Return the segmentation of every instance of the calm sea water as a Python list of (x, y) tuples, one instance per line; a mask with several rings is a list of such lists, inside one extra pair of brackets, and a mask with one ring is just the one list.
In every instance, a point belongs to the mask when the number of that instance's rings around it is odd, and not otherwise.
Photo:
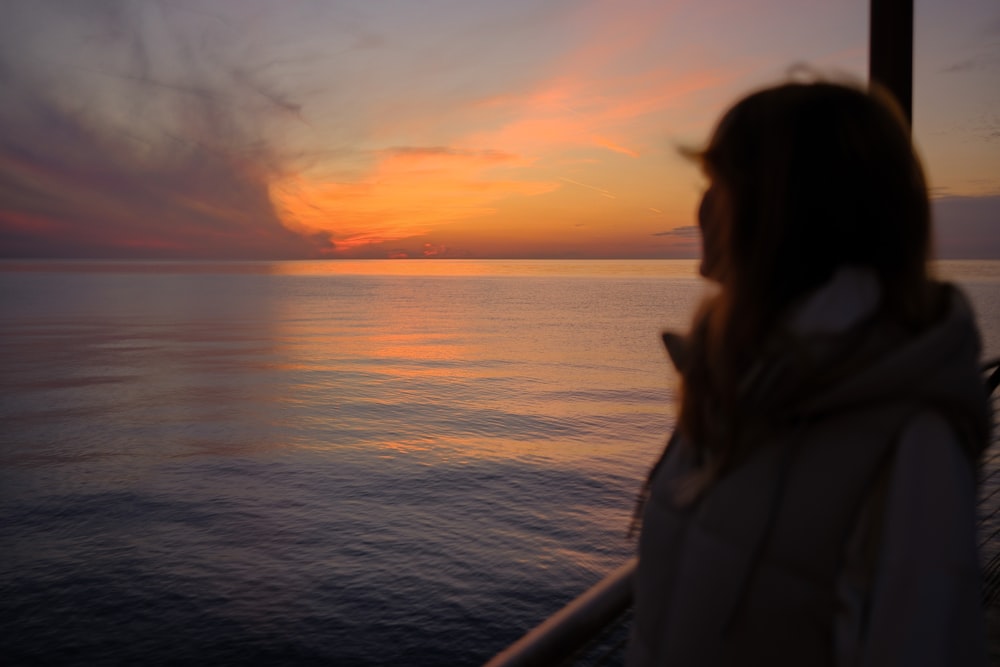
[[(631, 555), (624, 534), (640, 479), (659, 451), (671, 423), (673, 382), (657, 337), (662, 328), (683, 329), (704, 289), (691, 262), (450, 261), (236, 263), (0, 262), (0, 655), (6, 664), (239, 664), (478, 665)], [(943, 263), (940, 271), (964, 284), (980, 314), (988, 355), (1000, 355), (1000, 262)]]

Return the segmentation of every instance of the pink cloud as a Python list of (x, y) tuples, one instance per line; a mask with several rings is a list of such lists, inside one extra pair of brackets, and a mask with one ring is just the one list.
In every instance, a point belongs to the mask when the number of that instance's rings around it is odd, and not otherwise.
[(338, 252), (362, 245), (376, 244), (423, 234), (440, 225), (487, 216), (496, 212), (495, 203), (512, 196), (531, 196), (548, 192), (558, 187), (557, 183), (540, 180), (521, 180), (503, 177), (501, 170), (530, 163), (519, 156), (495, 150), (476, 150), (442, 147), (408, 147), (388, 149), (377, 153), (375, 165), (363, 179), (350, 182), (327, 182), (302, 176), (279, 179), (271, 184), (270, 196), (286, 226), (306, 234), (324, 233), (331, 236)]

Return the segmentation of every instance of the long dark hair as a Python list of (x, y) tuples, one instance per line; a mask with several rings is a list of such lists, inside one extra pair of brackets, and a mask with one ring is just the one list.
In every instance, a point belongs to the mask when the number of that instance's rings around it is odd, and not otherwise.
[(780, 321), (803, 297), (826, 283), (841, 266), (869, 268), (879, 279), (882, 291), (881, 312), (907, 329), (921, 329), (935, 316), (935, 292), (926, 270), (930, 249), (930, 210), (924, 174), (909, 137), (908, 125), (893, 98), (876, 87), (868, 90), (844, 84), (793, 82), (762, 90), (742, 99), (722, 117), (706, 149), (692, 153), (711, 181), (713, 230), (705, 229), (706, 275), (719, 283), (722, 289), (703, 303), (694, 321), (687, 358), (683, 366), (678, 428), (684, 440), (706, 464), (703, 470), (706, 483), (730, 466), (755, 440), (737, 437), (741, 424), (751, 418), (739, 395), (741, 383)]

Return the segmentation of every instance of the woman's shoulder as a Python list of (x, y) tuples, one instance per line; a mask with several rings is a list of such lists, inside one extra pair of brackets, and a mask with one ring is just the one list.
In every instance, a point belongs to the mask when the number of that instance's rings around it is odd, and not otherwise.
[[(942, 412), (928, 408), (915, 413), (905, 422), (888, 473), (875, 488), (845, 553), (845, 565), (838, 583), (842, 611), (837, 618), (838, 647), (844, 656), (863, 656), (862, 664), (984, 664), (984, 641), (975, 522), (975, 475), (954, 428)], [(873, 561), (866, 537), (874, 535), (878, 548), (877, 563)], [(869, 595), (868, 603), (858, 606)]]
[[(889, 477), (887, 525), (891, 531), (894, 524), (904, 542), (920, 545), (920, 549), (934, 551), (968, 541), (970, 532), (974, 532), (974, 511), (976, 500), (976, 470), (966, 453), (957, 431), (941, 411), (927, 408), (914, 414), (904, 425), (897, 444)], [(946, 535), (962, 532), (963, 540), (947, 540)]]
[(973, 490), (975, 486), (975, 466), (968, 454), (968, 448), (962, 441), (959, 431), (943, 410), (931, 407), (917, 412), (906, 421), (901, 432), (896, 453), (896, 469), (906, 473), (911, 468), (918, 470), (929, 468), (938, 470), (941, 475), (948, 473), (957, 481)]

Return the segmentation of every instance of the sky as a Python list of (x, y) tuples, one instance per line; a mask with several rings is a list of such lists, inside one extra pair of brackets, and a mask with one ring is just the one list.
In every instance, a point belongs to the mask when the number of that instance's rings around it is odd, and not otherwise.
[[(798, 65), (832, 76), (867, 77), (868, 0), (394, 0), (0, 0), (0, 257), (255, 259), (438, 257), (507, 258), (665, 258), (698, 256), (700, 246), (694, 216), (705, 178), (676, 149), (703, 144), (720, 114), (740, 96), (760, 86), (780, 82)], [(1000, 5), (994, 0), (915, 0), (914, 138), (928, 172), (936, 220), (936, 253), (947, 258), (1000, 258)]]

